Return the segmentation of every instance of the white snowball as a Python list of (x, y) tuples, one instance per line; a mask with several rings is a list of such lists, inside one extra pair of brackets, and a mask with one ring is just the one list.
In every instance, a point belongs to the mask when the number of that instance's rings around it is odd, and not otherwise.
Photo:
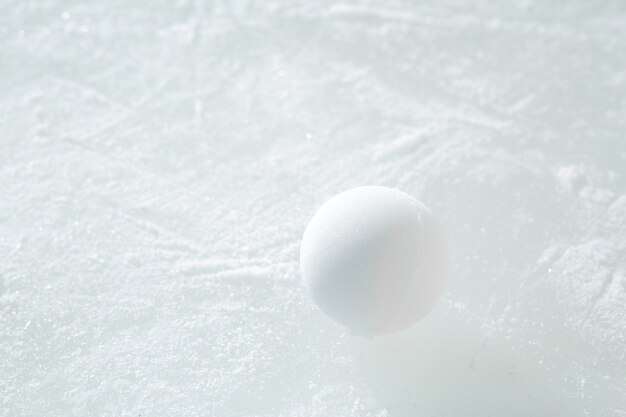
[(447, 266), (447, 249), (441, 227), (425, 206), (409, 195), (396, 189), (377, 186), (367, 186), (352, 189), (336, 195), (323, 205), (310, 222), (304, 234), (300, 254), (300, 263), (304, 282), (318, 306), (333, 319), (360, 334), (369, 335), (392, 333), (409, 327), (426, 315), (434, 306), (444, 290)]

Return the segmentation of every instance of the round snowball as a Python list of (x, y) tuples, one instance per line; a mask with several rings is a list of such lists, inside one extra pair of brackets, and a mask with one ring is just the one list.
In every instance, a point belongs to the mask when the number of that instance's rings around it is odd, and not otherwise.
[(336, 195), (323, 205), (309, 223), (303, 237), (300, 254), (300, 265), (304, 282), (316, 304), (329, 316), (359, 334), (376, 335), (396, 332), (411, 326), (426, 315), (440, 298), (445, 285), (447, 265), (447, 248), (441, 227), (426, 206), (400, 190), (377, 186), (367, 186), (352, 189)]

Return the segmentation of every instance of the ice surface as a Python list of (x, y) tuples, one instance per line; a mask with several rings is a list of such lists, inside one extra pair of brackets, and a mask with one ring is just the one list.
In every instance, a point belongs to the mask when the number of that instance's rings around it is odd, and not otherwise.
[[(0, 416), (9, 416), (387, 416), (579, 416), (626, 416), (626, 8), (623, 1), (377, 1), (120, 1), (0, 0)], [(326, 317), (313, 304), (300, 283), (297, 254), (307, 221), (325, 200), (343, 190), (368, 183), (400, 188), (424, 201), (444, 224), (451, 242), (454, 266), (443, 302), (422, 325), (397, 336), (372, 340), (353, 337)]]

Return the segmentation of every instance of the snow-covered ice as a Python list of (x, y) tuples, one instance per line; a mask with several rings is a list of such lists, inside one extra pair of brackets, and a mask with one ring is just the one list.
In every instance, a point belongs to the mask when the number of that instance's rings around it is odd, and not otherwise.
[[(499, 416), (620, 417), (626, 415), (626, 8), (622, 0), (507, 1), (352, 1), (188, 0), (122, 1), (0, 0), (0, 416), (391, 416), (474, 417)], [(355, 337), (318, 310), (302, 285), (298, 265), (300, 241), (308, 221), (325, 200), (344, 190), (368, 183), (398, 188), (426, 203), (445, 227), (451, 248), (451, 270), (445, 295), (433, 312), (410, 331), (373, 339)]]

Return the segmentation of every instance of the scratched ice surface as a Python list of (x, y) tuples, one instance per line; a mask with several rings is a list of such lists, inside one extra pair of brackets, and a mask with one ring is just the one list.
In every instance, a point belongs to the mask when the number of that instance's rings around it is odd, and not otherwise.
[[(0, 416), (236, 416), (613, 417), (626, 415), (626, 5), (621, 1), (427, 1), (120, 1), (0, 0)], [(316, 309), (300, 284), (297, 260), (301, 235), (308, 220), (325, 199), (348, 188), (366, 184), (393, 185), (428, 203), (445, 226), (453, 249), (452, 273), (446, 296), (432, 315), (409, 332), (374, 340), (355, 338)]]

